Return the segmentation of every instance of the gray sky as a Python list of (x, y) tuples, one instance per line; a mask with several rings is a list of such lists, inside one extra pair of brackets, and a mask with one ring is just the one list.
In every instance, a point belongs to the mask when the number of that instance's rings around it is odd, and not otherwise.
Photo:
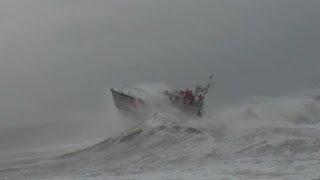
[(165, 82), (172, 86), (185, 87), (205, 78), (213, 72), (217, 80), (216, 88), (211, 94), (210, 100), (217, 105), (229, 104), (249, 96), (276, 96), (309, 88), (316, 88), (320, 86), (320, 19), (320, 0), (151, 0), (31, 0), (1, 0), (0, 8), (0, 126), (7, 127), (32, 123), (75, 120), (80, 117), (87, 121), (89, 116), (80, 115), (100, 113), (104, 98), (104, 88), (118, 86), (123, 82)]

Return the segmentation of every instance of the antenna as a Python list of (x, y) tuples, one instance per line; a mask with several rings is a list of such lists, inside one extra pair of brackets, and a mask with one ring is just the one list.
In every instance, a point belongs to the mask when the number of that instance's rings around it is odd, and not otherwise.
[(209, 76), (208, 85), (206, 86), (211, 87), (209, 86), (214, 86), (214, 83), (212, 82), (213, 80), (213, 75), (211, 75)]
[(204, 89), (204, 91), (205, 89), (204, 94), (208, 94), (207, 93), (211, 86), (215, 86), (214, 85), (213, 81), (212, 83), (213, 75), (210, 75), (209, 78), (208, 83)]

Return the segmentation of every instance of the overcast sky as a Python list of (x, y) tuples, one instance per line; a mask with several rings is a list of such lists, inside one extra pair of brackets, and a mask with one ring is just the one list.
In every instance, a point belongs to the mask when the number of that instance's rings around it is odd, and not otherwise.
[(63, 121), (78, 118), (72, 114), (93, 114), (100, 110), (104, 97), (104, 88), (118, 86), (125, 82), (165, 82), (172, 86), (185, 87), (205, 78), (213, 72), (217, 82), (216, 87), (210, 95), (210, 100), (219, 105), (229, 104), (250, 96), (277, 96), (305, 89), (320, 87), (320, 0), (141, 0), (0, 0), (0, 126), (5, 127), (38, 122)]

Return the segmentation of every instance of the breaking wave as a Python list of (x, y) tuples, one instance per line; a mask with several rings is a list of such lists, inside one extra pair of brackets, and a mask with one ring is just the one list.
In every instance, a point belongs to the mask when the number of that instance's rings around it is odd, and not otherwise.
[[(262, 163), (267, 159), (271, 166), (277, 166), (290, 174), (291, 169), (287, 169), (288, 159), (294, 161), (302, 157), (309, 164), (313, 158), (320, 158), (320, 106), (319, 102), (309, 98), (301, 97), (297, 98), (287, 97), (285, 98), (265, 98), (261, 100), (248, 102), (238, 106), (229, 107), (199, 119), (190, 119), (186, 120), (172, 114), (160, 111), (147, 121), (144, 126), (138, 126), (119, 135), (105, 140), (93, 146), (80, 150), (62, 154), (54, 158), (39, 161), (29, 166), (18, 167), (14, 169), (4, 169), (0, 171), (0, 175), (17, 179), (32, 174), (33, 177), (50, 178), (53, 172), (54, 176), (63, 175), (79, 177), (90, 178), (100, 177), (105, 173), (114, 177), (122, 175), (134, 175), (148, 173), (156, 171), (170, 171), (174, 169), (190, 169), (194, 170), (200, 167), (224, 168), (223, 172), (229, 175), (225, 170), (238, 166), (233, 171), (236, 177), (248, 177), (251, 171), (240, 171), (241, 167), (236, 164), (247, 164), (250, 170), (261, 162), (263, 166), (269, 166)], [(275, 174), (273, 170), (259, 175), (271, 178), (285, 176), (289, 174)], [(295, 172), (301, 169), (304, 173), (307, 165), (303, 168), (297, 165)], [(138, 180), (142, 176), (137, 176)]]

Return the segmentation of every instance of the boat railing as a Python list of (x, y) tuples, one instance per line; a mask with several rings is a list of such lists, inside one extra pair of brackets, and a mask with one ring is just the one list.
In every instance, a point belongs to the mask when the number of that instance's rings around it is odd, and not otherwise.
[(143, 98), (147, 96), (148, 95), (150, 94), (146, 91), (142, 89), (132, 86), (132, 85), (125, 84), (123, 85), (122, 85), (121, 89), (119, 89), (120, 92), (125, 94), (132, 95), (139, 98)]

